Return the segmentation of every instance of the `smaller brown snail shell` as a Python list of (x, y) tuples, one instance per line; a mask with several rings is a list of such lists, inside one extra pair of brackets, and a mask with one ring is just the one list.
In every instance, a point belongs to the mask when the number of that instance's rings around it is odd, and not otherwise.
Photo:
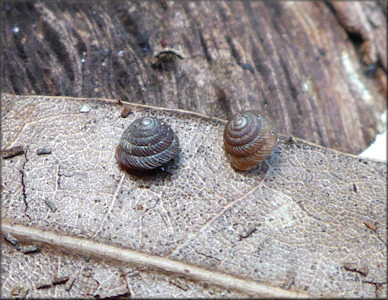
[(119, 144), (116, 149), (115, 157), (118, 163), (123, 169), (130, 170), (150, 170), (161, 166), (173, 159), (176, 154), (179, 153), (179, 142), (177, 138), (169, 125), (156, 118), (147, 116), (135, 120), (123, 133)]
[(236, 115), (227, 123), (224, 132), (224, 149), (228, 154), (234, 167), (239, 170), (249, 170), (264, 160), (269, 157), (277, 142), (277, 137), (276, 130), (271, 120), (268, 116), (259, 113), (255, 111), (248, 111)]

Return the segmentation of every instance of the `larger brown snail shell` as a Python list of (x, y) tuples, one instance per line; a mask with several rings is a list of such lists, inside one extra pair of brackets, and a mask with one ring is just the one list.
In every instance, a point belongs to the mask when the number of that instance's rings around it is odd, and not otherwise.
[(179, 153), (179, 142), (177, 138), (169, 125), (156, 118), (147, 116), (135, 120), (123, 133), (119, 144), (117, 147), (115, 157), (118, 163), (123, 169), (132, 170), (150, 170), (161, 166), (173, 159), (176, 154)]
[(259, 113), (255, 111), (248, 111), (236, 115), (227, 123), (224, 132), (224, 149), (228, 154), (234, 167), (239, 170), (247, 170), (252, 168), (257, 165), (262, 161), (269, 157), (277, 142), (277, 136), (275, 128), (271, 120), (268, 116)]

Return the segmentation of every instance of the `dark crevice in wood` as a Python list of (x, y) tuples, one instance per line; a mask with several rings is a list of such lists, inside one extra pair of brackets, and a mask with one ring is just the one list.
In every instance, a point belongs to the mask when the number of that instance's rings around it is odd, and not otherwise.
[[(271, 71), (269, 67), (265, 63), (262, 56), (259, 52), (258, 47), (252, 47), (251, 54), (252, 59), (256, 69), (261, 75), (265, 82), (270, 93), (274, 95), (278, 92), (277, 88), (274, 86), (273, 81), (271, 77)], [(249, 1), (243, 2), (244, 10), (248, 17), (252, 28), (259, 28), (260, 25), (256, 16), (254, 15), (253, 10)], [(264, 40), (260, 35), (260, 31), (256, 31), (256, 36), (262, 46), (267, 55), (269, 51)], [(264, 107), (268, 107), (268, 103), (267, 99), (263, 99)], [(250, 39), (251, 44), (254, 45), (255, 43), (252, 37)]]
[(230, 102), (224, 90), (219, 86), (215, 85), (214, 87), (216, 94), (216, 100), (224, 114), (226, 115), (227, 119), (230, 119), (233, 115), (232, 111), (231, 110)]
[(227, 24), (228, 22), (228, 18), (224, 11), (224, 9), (221, 5), (220, 3), (223, 3), (221, 2), (215, 1), (214, 4), (216, 5), (217, 9), (217, 13), (220, 17), (223, 24)]
[(76, 30), (73, 29), (71, 32), (71, 33), (75, 38), (77, 41), (75, 46), (77, 50), (80, 55), (83, 55), (83, 53), (86, 53), (88, 49), (87, 48), (86, 44), (84, 42), (81, 37)]
[(198, 32), (200, 40), (201, 45), (206, 59), (209, 64), (213, 63), (212, 62), (212, 59), (209, 53), (207, 45), (202, 33), (202, 28), (201, 30), (200, 25), (198, 25)]
[(27, 59), (27, 56), (24, 50), (24, 48), (22, 44), (21, 45), (21, 41), (18, 37), (17, 39), (15, 34), (13, 39), (16, 47), (18, 57), (24, 61), (25, 63)]
[[(265, 82), (270, 82), (270, 71), (268, 67), (266, 66), (262, 60), (262, 58), (259, 53), (256, 47), (252, 47), (251, 56), (256, 70), (260, 73), (263, 78)], [(254, 41), (250, 42), (253, 43), (253, 42)]]
[[(365, 41), (361, 33), (362, 32), (356, 31), (358, 30), (353, 30), (348, 26), (346, 26), (346, 25), (339, 14), (339, 13), (335, 8), (330, 2), (324, 1), (325, 4), (332, 13), (335, 18), (347, 35), (349, 40), (354, 46), (358, 53), (360, 54), (360, 50), (361, 46)], [(361, 58), (360, 61), (362, 61)]]
[(239, 54), (232, 41), (230, 36), (227, 35), (226, 38), (227, 43), (229, 47), (231, 50), (231, 54), (232, 56), (235, 60), (237, 64), (241, 66), (241, 59)]
[[(42, 92), (37, 86), (37, 83), (34, 76), (31, 71), (32, 70), (26, 69), (26, 74), (29, 80), (33, 90), (35, 91), (39, 94), (43, 93)], [(42, 80), (41, 78), (40, 80)]]
[(271, 14), (271, 18), (270, 19), (274, 29), (280, 35), (285, 32), (280, 28), (280, 24), (284, 24), (283, 20), (282, 22), (283, 14), (283, 9), (281, 5), (276, 1), (272, 1), (274, 2), (269, 2), (268, 9)]
[(42, 28), (43, 34), (47, 37), (45, 40), (50, 46), (50, 47), (54, 52), (58, 60), (61, 64), (65, 70), (68, 76), (68, 78), (71, 82), (74, 81), (74, 73), (71, 66), (72, 66), (69, 56), (69, 52), (67, 51), (66, 46), (63, 41), (64, 41), (58, 34), (54, 28), (52, 28), (50, 24), (45, 21), (42, 21)]
[(364, 42), (364, 40), (360, 32), (355, 32), (349, 31), (346, 27), (345, 30), (348, 36), (350, 41), (354, 44), (357, 49), (359, 49)]
[[(9, 77), (8, 77), (12, 87), (14, 93), (17, 94), (22, 94), (23, 92), (23, 86), (21, 83), (21, 88), (19, 84), (21, 80), (20, 79), (20, 74), (17, 74), (9, 61), (5, 62), (5, 66), (4, 63), (4, 59), (3, 61), (3, 72), (4, 74), (4, 69), (8, 69), (10, 74)], [(4, 84), (2, 87), (2, 93), (4, 90)], [(5, 78), (4, 76), (3, 79)]]
[(385, 68), (381, 59), (381, 57), (379, 54), (378, 59), (375, 65), (368, 66), (371, 67), (374, 69), (373, 74), (373, 76), (370, 77), (374, 77), (375, 74), (376, 75), (378, 69), (381, 69), (383, 71), (385, 75), (388, 75), (388, 70)]
[(175, 70), (174, 74), (176, 86), (176, 92), (177, 106), (179, 109), (183, 109), (185, 107), (183, 103), (187, 98), (183, 96), (187, 87), (189, 80), (188, 76), (187, 76), (183, 73), (180, 75), (176, 74), (176, 72)]
[(142, 30), (138, 23), (138, 20), (134, 19), (128, 12), (127, 10), (121, 10), (119, 14), (123, 25), (123, 27), (134, 39), (136, 43), (140, 48), (143, 53), (152, 50), (150, 45), (149, 42), (149, 37), (147, 33)]
[(280, 60), (280, 64), (284, 72), (287, 86), (291, 94), (291, 96), (298, 112), (299, 116), (303, 116), (303, 112), (300, 106), (300, 104), (298, 100), (298, 93), (294, 86), (294, 85), (292, 82), (290, 74), (286, 65), (282, 57), (280, 56), (279, 55)]

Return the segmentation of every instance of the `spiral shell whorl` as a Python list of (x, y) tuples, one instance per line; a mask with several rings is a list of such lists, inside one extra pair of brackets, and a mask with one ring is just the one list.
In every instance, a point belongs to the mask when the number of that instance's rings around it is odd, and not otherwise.
[(124, 132), (120, 142), (116, 150), (116, 159), (120, 166), (125, 169), (146, 170), (153, 169), (161, 166), (171, 160), (179, 151), (179, 142), (177, 138), (170, 127), (159, 119), (152, 117), (143, 117), (134, 121)]
[(224, 131), (224, 148), (229, 155), (233, 166), (237, 169), (242, 170), (247, 170), (255, 166), (260, 162), (266, 159), (271, 153), (277, 142), (277, 137), (274, 126), (268, 116), (260, 114), (254, 111), (247, 111), (233, 117), (227, 124)]

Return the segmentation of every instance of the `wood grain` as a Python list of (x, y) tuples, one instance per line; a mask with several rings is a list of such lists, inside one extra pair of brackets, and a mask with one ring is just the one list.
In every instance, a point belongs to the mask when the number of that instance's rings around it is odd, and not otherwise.
[[(275, 121), (281, 133), (306, 139), (324, 146), (352, 153), (359, 153), (371, 143), (376, 135), (379, 115), (385, 109), (387, 60), (386, 50), (386, 14), (383, 3), (365, 2), (343, 4), (316, 2), (251, 2), (247, 1), (183, 2), (98, 1), (66, 2), (3, 3), (2, 11), (3, 23), (3, 92), (18, 94), (32, 94), (112, 98), (138, 103), (190, 110), (211, 116), (226, 118), (241, 110), (255, 109), (269, 114)], [(181, 47), (186, 58), (165, 63), (158, 68), (151, 68), (154, 53), (162, 42)], [(358, 18), (349, 17), (356, 13)]]

